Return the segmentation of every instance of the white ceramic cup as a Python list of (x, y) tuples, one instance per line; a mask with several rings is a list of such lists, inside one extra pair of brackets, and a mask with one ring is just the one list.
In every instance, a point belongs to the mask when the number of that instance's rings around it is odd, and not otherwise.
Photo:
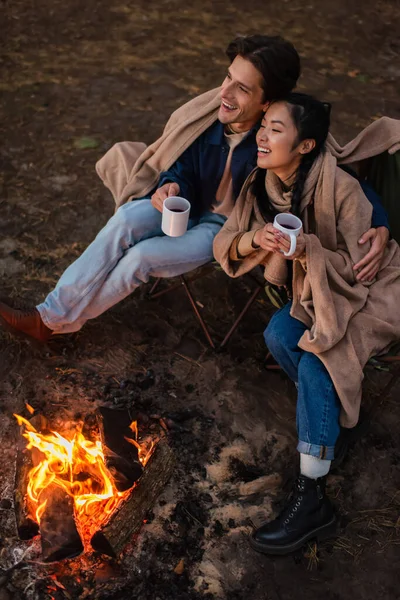
[(302, 221), (296, 216), (292, 214), (288, 213), (280, 213), (274, 218), (273, 226), (280, 231), (284, 233), (290, 237), (290, 248), (288, 252), (282, 252), (286, 256), (290, 256), (296, 251), (297, 237), (302, 229)]
[(167, 235), (173, 237), (178, 237), (183, 235), (186, 233), (188, 224), (190, 210), (191, 206), (188, 200), (177, 196), (170, 196), (164, 200), (163, 206), (161, 227), (163, 232)]

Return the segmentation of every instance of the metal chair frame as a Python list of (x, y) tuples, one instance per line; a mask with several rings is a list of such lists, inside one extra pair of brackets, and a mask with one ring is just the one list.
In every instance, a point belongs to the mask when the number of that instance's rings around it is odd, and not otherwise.
[(148, 293), (148, 297), (152, 299), (158, 298), (168, 293), (183, 287), (188, 298), (194, 313), (204, 333), (209, 344), (212, 349), (223, 349), (226, 345), (253, 304), (256, 300), (259, 294), (264, 288), (264, 284), (256, 280), (256, 278), (249, 274), (252, 278), (256, 282), (257, 286), (220, 344), (217, 347), (211, 336), (209, 329), (202, 316), (199, 310), (191, 290), (189, 284), (198, 279), (202, 278), (212, 271), (214, 267), (212, 263), (208, 263), (196, 274), (187, 276), (179, 275), (179, 282), (170, 284), (164, 289), (160, 291), (156, 291), (162, 279), (158, 278), (153, 284)]

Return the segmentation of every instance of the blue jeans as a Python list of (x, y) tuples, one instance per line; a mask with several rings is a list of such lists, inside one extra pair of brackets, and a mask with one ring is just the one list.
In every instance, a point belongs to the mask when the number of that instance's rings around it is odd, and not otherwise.
[(340, 431), (339, 418), (341, 405), (333, 383), (326, 368), (317, 356), (309, 352), (303, 351), (297, 344), (307, 327), (300, 321), (290, 316), (291, 301), (273, 315), (264, 334), (265, 341), (271, 354), (295, 384), (298, 390), (296, 417), (299, 442), (297, 448), (300, 453), (308, 454), (323, 459), (330, 460), (334, 459), (334, 447)]
[(168, 237), (161, 230), (161, 213), (153, 207), (149, 199), (142, 199), (122, 205), (80, 257), (65, 270), (55, 288), (37, 308), (44, 323), (56, 333), (66, 333), (78, 331), (88, 319), (96, 317), (126, 297), (151, 276), (158, 277), (173, 277), (190, 271), (212, 260), (213, 256), (213, 240), (227, 218), (220, 215), (208, 212), (201, 219), (189, 221), (188, 230), (182, 237)]

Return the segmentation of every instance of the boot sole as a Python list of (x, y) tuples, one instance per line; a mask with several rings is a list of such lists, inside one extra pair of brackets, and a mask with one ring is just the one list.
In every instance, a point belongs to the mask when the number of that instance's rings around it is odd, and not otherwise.
[(289, 554), (299, 549), (312, 539), (316, 539), (318, 542), (335, 536), (337, 527), (337, 518), (335, 515), (330, 522), (304, 535), (298, 540), (290, 544), (277, 546), (275, 545), (268, 545), (258, 542), (252, 537), (250, 537), (250, 544), (253, 549), (264, 554), (277, 555), (284, 555)]

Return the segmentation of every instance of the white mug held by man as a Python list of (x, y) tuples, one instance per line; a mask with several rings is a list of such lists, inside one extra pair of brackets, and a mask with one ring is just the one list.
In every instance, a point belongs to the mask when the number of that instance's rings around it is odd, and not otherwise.
[(179, 237), (185, 234), (187, 230), (191, 205), (188, 200), (178, 196), (170, 196), (164, 200), (163, 205), (161, 230), (167, 235), (171, 237)]

